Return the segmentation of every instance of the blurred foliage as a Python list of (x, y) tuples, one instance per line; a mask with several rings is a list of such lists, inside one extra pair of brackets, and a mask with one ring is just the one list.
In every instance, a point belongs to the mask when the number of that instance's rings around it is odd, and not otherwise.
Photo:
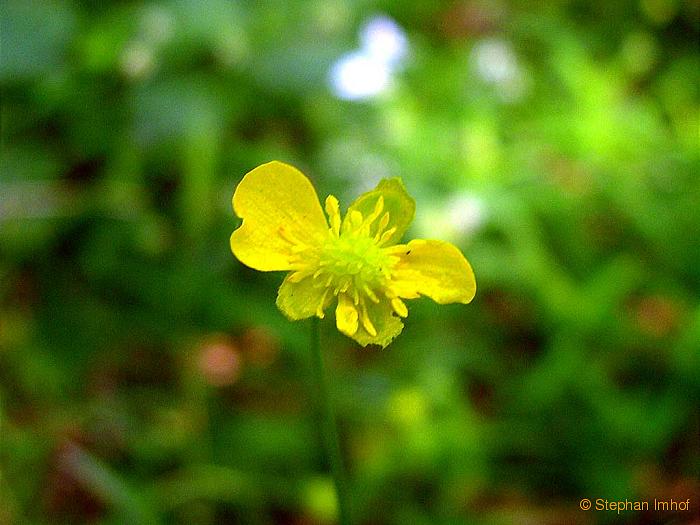
[[(293, 163), (311, 176), (322, 197), (334, 192), (345, 204), (384, 176), (401, 176), (418, 203), (412, 237), (442, 238), (458, 243), (475, 268), (479, 288), (473, 304), (437, 308), (427, 300), (414, 301), (404, 333), (385, 351), (358, 348), (326, 322), (323, 333), (357, 512), (366, 524), (685, 523), (691, 514), (581, 512), (579, 498), (690, 500), (696, 514), (700, 489), (700, 212), (698, 129), (700, 4), (697, 0), (392, 2), (375, 0), (97, 2), (57, 0), (4, 0), (0, 14), (1, 155), (0, 160), (0, 523), (332, 523), (335, 510), (333, 493), (314, 418), (307, 357), (308, 324), (286, 322), (273, 303), (281, 275), (260, 274), (242, 267), (229, 252), (228, 237), (237, 224), (229, 205), (234, 187), (246, 171), (273, 158)], [(356, 102), (337, 99), (326, 77), (337, 59), (358, 47), (358, 29), (379, 13), (392, 18), (404, 32), (409, 51), (389, 90)]]

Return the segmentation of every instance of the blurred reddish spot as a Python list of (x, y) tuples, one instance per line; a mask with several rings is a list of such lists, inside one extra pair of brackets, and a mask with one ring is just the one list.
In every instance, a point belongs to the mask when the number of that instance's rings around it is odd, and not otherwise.
[(104, 503), (81, 479), (75, 467), (75, 456), (82, 450), (78, 444), (68, 439), (59, 445), (52, 454), (44, 488), (44, 495), (45, 509), (48, 515), (58, 520), (68, 522), (94, 522), (104, 515), (106, 508)]
[(5, 300), (6, 304), (12, 305), (17, 308), (27, 312), (39, 301), (40, 297), (35, 276), (30, 270), (22, 270), (15, 275), (10, 277), (7, 281), (6, 293)]
[(104, 363), (100, 362), (89, 374), (87, 378), (86, 392), (95, 397), (112, 398), (117, 394), (119, 384), (118, 381), (119, 370), (115, 363)]
[[(659, 465), (645, 464), (640, 467), (636, 473), (634, 480), (635, 485), (640, 495), (640, 499), (650, 501), (654, 500), (683, 502), (687, 500), (691, 501), (691, 509), (694, 517), (698, 514), (698, 506), (693, 507), (693, 503), (700, 492), (700, 479), (694, 477), (669, 475), (666, 468), (662, 469)], [(669, 512), (669, 524), (672, 520), (672, 516), (681, 517), (690, 517), (688, 512), (678, 511), (677, 513)], [(644, 514), (653, 515), (658, 514), (651, 510)], [(687, 524), (699, 523), (688, 521)], [(656, 522), (649, 520), (652, 524)]]
[(482, 301), (489, 316), (494, 329), (504, 336), (502, 343), (499, 350), (514, 358), (523, 358), (527, 359), (536, 358), (542, 351), (544, 347), (544, 336), (537, 322), (537, 305), (531, 298), (506, 290), (491, 290), (482, 293)]
[(521, 326), (525, 327), (532, 325), (532, 318), (535, 311), (535, 306), (530, 299), (507, 290), (495, 289), (484, 293), (483, 300), (487, 309), (497, 324), (511, 328)]
[(257, 326), (249, 329), (244, 332), (239, 339), (239, 343), (245, 355), (247, 361), (262, 366), (268, 366), (272, 364), (278, 355), (280, 346), (278, 339), (264, 326)]
[(494, 414), (494, 404), (495, 386), (486, 380), (476, 378), (472, 378), (467, 384), (467, 392), (473, 407), (481, 414), (486, 416), (490, 416)]
[(585, 228), (591, 241), (593, 247), (604, 250), (616, 250), (625, 237), (624, 219), (608, 211), (604, 212), (597, 212), (590, 209), (583, 219)]
[(669, 334), (678, 325), (681, 309), (677, 303), (668, 297), (658, 296), (647, 296), (640, 299), (633, 304), (633, 313), (637, 324), (640, 330), (648, 335), (656, 337), (662, 337)]
[(441, 23), (441, 29), (448, 36), (456, 39), (473, 37), (491, 33), (501, 25), (504, 14), (502, 6), (497, 2), (470, 1), (472, 2), (457, 2), (443, 13)]
[(206, 382), (213, 386), (221, 387), (229, 385), (235, 382), (240, 375), (242, 366), (242, 359), (239, 350), (233, 342), (221, 339), (219, 339), (204, 344), (201, 349), (198, 362), (200, 370)]
[(472, 496), (472, 501), (465, 505), (466, 511), (493, 518), (487, 522), (526, 525), (586, 525), (594, 522), (590, 514), (581, 511), (578, 507), (578, 502), (555, 502), (534, 503), (529, 496), (516, 486), (500, 489), (486, 489)]

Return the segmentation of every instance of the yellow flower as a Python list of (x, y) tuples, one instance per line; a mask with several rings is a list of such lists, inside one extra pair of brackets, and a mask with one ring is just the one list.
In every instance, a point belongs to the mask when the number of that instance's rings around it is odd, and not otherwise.
[(244, 220), (241, 227), (234, 231), (230, 239), (232, 252), (244, 264), (259, 271), (289, 271), (278, 292), (277, 307), (292, 321), (316, 316), (322, 319), (326, 310), (334, 303), (337, 329), (363, 346), (375, 344), (385, 347), (401, 332), (408, 310), (403, 300), (427, 296), (441, 304), (470, 302), (474, 296), (476, 287), (473, 271), (459, 249), (450, 243), (434, 240), (414, 240), (404, 244), (397, 244), (413, 219), (415, 204), (399, 178), (382, 180), (375, 189), (359, 196), (341, 220), (338, 200), (332, 195), (325, 200), (326, 219), (312, 184), (298, 169), (274, 160), (247, 173), (236, 189), (233, 198), (234, 212)]

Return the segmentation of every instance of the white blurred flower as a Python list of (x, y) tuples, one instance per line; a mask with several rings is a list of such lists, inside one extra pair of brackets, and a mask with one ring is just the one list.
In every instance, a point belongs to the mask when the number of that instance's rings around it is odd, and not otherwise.
[(362, 51), (356, 51), (343, 56), (333, 64), (330, 73), (330, 81), (332, 90), (337, 97), (347, 100), (360, 100), (374, 97), (384, 92), (389, 88), (391, 81), (391, 72), (389, 66), (384, 62), (376, 59)]
[(141, 15), (140, 20), (141, 32), (145, 40), (154, 44), (162, 44), (168, 41), (174, 36), (176, 23), (174, 15), (167, 9), (161, 6), (155, 5), (150, 5), (145, 8)]
[(408, 50), (408, 40), (403, 30), (395, 21), (388, 17), (384, 16), (376, 16), (363, 25), (360, 31), (360, 40), (362, 49), (370, 56), (387, 64), (392, 67), (399, 67), (407, 56)]
[(418, 234), (424, 236), (435, 236), (435, 231), (439, 232), (439, 239), (454, 242), (465, 237), (469, 237), (478, 231), (485, 221), (487, 213), (485, 202), (482, 198), (474, 194), (465, 192), (452, 196), (441, 202), (436, 202), (424, 209), (424, 213), (418, 218)]
[(445, 212), (446, 218), (449, 225), (452, 229), (461, 235), (469, 235), (478, 230), (483, 223), (485, 218), (485, 208), (483, 200), (477, 196), (472, 194), (463, 193), (453, 197), (448, 201)]
[(524, 75), (513, 50), (507, 41), (495, 38), (479, 41), (472, 49), (470, 58), (476, 73), (483, 81), (496, 86), (501, 96), (508, 100), (514, 100), (519, 98), (523, 95), (525, 86)]
[(334, 94), (340, 99), (357, 101), (373, 98), (387, 91), (391, 86), (393, 75), (403, 64), (408, 52), (408, 40), (402, 29), (391, 19), (385, 16), (376, 16), (363, 25), (360, 31), (361, 49), (346, 54), (339, 58), (332, 66), (329, 73), (329, 81)]
[(121, 55), (120, 62), (122, 72), (128, 77), (135, 80), (143, 79), (151, 74), (155, 67), (155, 59), (152, 47), (141, 41), (132, 41), (126, 46)]

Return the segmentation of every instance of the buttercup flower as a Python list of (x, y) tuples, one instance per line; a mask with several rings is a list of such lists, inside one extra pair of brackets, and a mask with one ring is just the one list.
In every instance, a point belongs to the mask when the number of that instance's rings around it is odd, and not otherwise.
[(231, 236), (231, 251), (243, 264), (260, 271), (289, 271), (278, 292), (277, 307), (292, 321), (316, 316), (323, 319), (326, 310), (334, 304), (337, 329), (363, 346), (375, 344), (385, 347), (401, 332), (408, 310), (403, 300), (426, 296), (441, 304), (471, 302), (477, 286), (470, 264), (455, 245), (438, 240), (413, 240), (405, 244), (397, 244), (413, 219), (416, 205), (399, 178), (383, 179), (375, 189), (360, 196), (341, 219), (338, 199), (330, 194), (325, 201), (326, 218), (312, 184), (298, 169), (274, 160), (248, 172), (236, 189), (233, 198), (233, 209), (244, 222)]

